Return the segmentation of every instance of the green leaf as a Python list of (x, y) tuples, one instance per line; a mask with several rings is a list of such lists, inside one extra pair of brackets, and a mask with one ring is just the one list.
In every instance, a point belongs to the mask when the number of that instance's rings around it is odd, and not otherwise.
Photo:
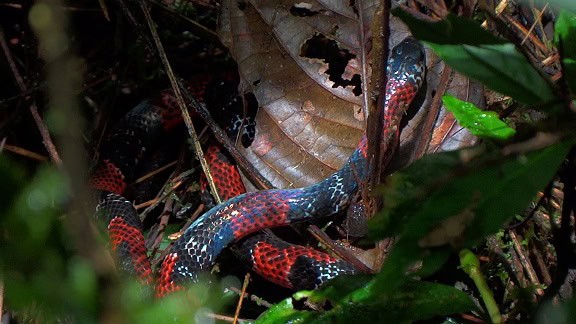
[(413, 35), (418, 39), (427, 43), (436, 53), (442, 59), (455, 70), (482, 83), (493, 90), (509, 96), (522, 103), (529, 105), (540, 105), (553, 101), (556, 97), (550, 85), (513, 45), (491, 35), (475, 23), (453, 15), (448, 15), (445, 20), (433, 23), (422, 21), (415, 18), (399, 9), (395, 9), (392, 13), (402, 19), (409, 27)]
[(402, 21), (408, 25), (413, 35), (419, 40), (440, 45), (457, 45), (462, 44), (475, 45), (498, 44), (508, 44), (506, 40), (495, 36), (491, 33), (482, 28), (475, 22), (449, 14), (446, 19), (435, 22), (428, 22), (420, 20), (398, 8), (392, 11), (393, 15), (399, 17)]
[[(342, 323), (352, 321), (377, 322), (411, 322), (417, 320), (422, 320), (434, 317), (470, 311), (476, 307), (466, 293), (449, 286), (433, 283), (417, 281), (407, 282), (391, 294), (386, 293), (376, 290), (373, 281), (363, 284), (361, 288), (352, 288), (359, 286), (354, 284), (350, 285), (343, 280), (336, 284), (338, 290), (350, 288), (354, 289), (347, 294), (338, 293), (328, 298), (333, 306), (330, 310), (320, 313), (294, 310), (292, 303), (290, 299), (285, 300), (271, 308), (258, 318), (257, 323), (299, 322), (320, 323)], [(332, 294), (325, 289), (321, 289), (325, 292), (307, 292), (303, 294), (297, 294), (301, 297), (307, 297), (313, 302), (317, 303)], [(348, 277), (346, 281), (353, 281), (357, 278)]]
[(353, 321), (374, 322), (409, 322), (428, 319), (437, 316), (441, 316), (470, 311), (476, 308), (469, 296), (453, 287), (440, 284), (417, 281), (409, 281), (391, 294), (384, 294), (372, 287), (371, 297), (359, 302), (350, 302), (338, 304), (332, 309), (317, 317), (314, 322), (327, 323), (337, 322), (341, 323)]
[[(381, 271), (377, 276), (376, 286), (379, 290), (391, 292), (407, 279), (405, 272), (418, 260), (422, 260), (425, 271), (430, 272), (439, 267), (448, 257), (453, 248), (471, 247), (488, 234), (496, 232), (505, 221), (517, 213), (521, 213), (535, 195), (552, 177), (573, 143), (568, 141), (520, 156), (501, 157), (498, 152), (479, 155), (479, 148), (474, 148), (432, 155), (415, 162), (408, 168), (394, 175), (392, 183), (397, 187), (388, 187), (384, 197), (393, 197), (392, 207), (386, 207), (370, 221), (370, 235), (374, 238), (380, 238), (391, 232), (386, 226), (392, 224), (396, 233), (400, 238), (389, 255)], [(436, 170), (435, 176), (430, 170)]]
[(299, 300), (305, 297), (311, 301), (317, 303), (323, 302), (325, 300), (330, 300), (336, 303), (345, 303), (349, 301), (354, 301), (356, 302), (372, 298), (371, 282), (374, 275), (360, 274), (355, 275), (345, 275), (339, 276), (320, 289), (312, 291), (302, 291), (293, 295), (295, 299)]
[(454, 116), (457, 119), (461, 126), (467, 128), (473, 134), (480, 137), (500, 139), (507, 139), (515, 134), (515, 130), (499, 119), (497, 113), (490, 111), (484, 111), (474, 105), (474, 104), (463, 101), (448, 95), (443, 95), (443, 102), (445, 106)]
[(314, 313), (308, 312), (295, 310), (292, 303), (292, 299), (288, 298), (276, 304), (261, 315), (255, 322), (260, 324), (267, 323), (285, 323), (289, 322), (296, 323), (303, 322), (307, 319), (311, 318)]
[(476, 190), (483, 189), (475, 212), (476, 216), (470, 225), (467, 237), (467, 246), (471, 246), (485, 236), (497, 231), (504, 221), (516, 214), (521, 213), (540, 190), (549, 182), (564, 159), (569, 149), (574, 143), (569, 140), (543, 149), (520, 156), (507, 158), (500, 166), (492, 166), (480, 172), (473, 173), (466, 179), (461, 179), (457, 185), (462, 186), (474, 185)]
[(561, 56), (563, 59), (565, 78), (568, 82), (570, 90), (573, 94), (576, 94), (576, 15), (565, 10), (561, 10), (555, 25), (555, 32), (554, 41), (557, 47), (562, 51)]

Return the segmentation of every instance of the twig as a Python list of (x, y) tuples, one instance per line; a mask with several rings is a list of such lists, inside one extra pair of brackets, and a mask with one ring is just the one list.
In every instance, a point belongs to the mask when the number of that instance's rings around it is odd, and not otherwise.
[[(514, 248), (519, 257), (523, 267), (527, 274), (530, 281), (533, 286), (539, 286), (540, 282), (529, 259), (523, 249), (514, 230), (510, 230), (508, 233), (510, 238), (513, 243)], [(544, 295), (544, 291), (540, 288), (536, 288), (535, 293), (540, 296)]]
[[(528, 278), (526, 278), (525, 272), (519, 256), (514, 248), (511, 248), (508, 252), (510, 256), (509, 257), (511, 259), (512, 269), (515, 276), (518, 280), (517, 286), (523, 288), (527, 288), (528, 286)], [(502, 257), (507, 258), (506, 255)], [(535, 302), (535, 295), (533, 299)]]
[[(50, 133), (39, 113), (36, 104), (32, 103), (29, 107), (30, 112), (34, 120), (42, 138), (45, 147), (49, 154), (51, 159), (58, 167), (62, 167), (62, 161), (51, 139)], [(0, 26), (0, 46), (1, 46), (7, 61), (11, 69), (17, 84), (21, 92), (26, 92), (27, 88), (20, 74), (12, 56), (6, 41), (3, 30)]]
[(270, 189), (274, 186), (264, 177), (260, 173), (251, 163), (247, 161), (245, 157), (239, 152), (227, 135), (211, 117), (210, 114), (203, 103), (196, 100), (182, 82), (179, 82), (181, 91), (185, 95), (186, 99), (194, 110), (211, 129), (217, 141), (224, 146), (224, 147), (237, 163), (240, 168), (248, 174), (249, 178), (255, 185), (259, 189)]
[(462, 314), (460, 315), (464, 320), (469, 321), (473, 323), (484, 324), (485, 322), (483, 320), (471, 315), (467, 314)]
[(213, 196), (215, 200), (219, 205), (222, 202), (215, 184), (208, 164), (204, 156), (201, 145), (185, 103), (176, 78), (167, 57), (149, 12), (147, 5), (143, 2), (140, 2), (140, 7), (143, 13), (153, 39), (156, 46), (157, 52), (160, 57), (170, 81), (175, 97), (182, 114), (184, 121), (193, 144), (196, 155), (200, 162), (203, 171), (207, 178)]
[(323, 245), (333, 252), (339, 257), (344, 260), (350, 263), (358, 270), (364, 273), (374, 273), (374, 271), (368, 267), (352, 254), (342, 247), (334, 243), (334, 241), (327, 235), (315, 225), (310, 225), (307, 230)]
[(539, 269), (539, 273), (541, 274), (544, 284), (547, 286), (551, 285), (552, 281), (551, 277), (545, 262), (541, 254), (536, 248), (534, 245), (531, 245), (531, 252), (534, 257), (536, 261), (536, 263)]
[(542, 9), (532, 25), (529, 29), (526, 35), (522, 41), (521, 40), (521, 45), (523, 45), (530, 36), (535, 28), (541, 20), (542, 17), (546, 10), (548, 6), (548, 3), (546, 3), (544, 7)]
[(250, 278), (250, 274), (248, 271), (245, 276), (241, 292), (240, 293), (239, 300), (235, 311), (233, 323), (236, 324), (238, 321), (239, 315), (246, 292), (247, 287), (249, 283)]
[(520, 46), (524, 45), (526, 39), (530, 39), (530, 40), (535, 46), (537, 48), (544, 54), (549, 52), (549, 51), (543, 43), (538, 39), (528, 30), (516, 20), (508, 16), (504, 16), (505, 20), (516, 28), (520, 33), (524, 35), (524, 36), (525, 37), (521, 39), (519, 44)]
[(151, 251), (150, 255), (154, 255), (163, 238), (162, 234), (165, 230), (167, 226), (171, 215), (170, 211), (172, 210), (174, 199), (169, 199), (165, 204), (163, 211), (160, 216), (160, 220), (157, 225), (154, 232), (151, 228), (150, 233), (152, 233), (148, 236), (146, 245), (148, 250)]
[(48, 159), (46, 157), (36, 153), (20, 147), (12, 145), (6, 144), (4, 144), (3, 147), (6, 150), (19, 155), (32, 159), (42, 162), (44, 162)]
[(160, 173), (169, 168), (176, 165), (178, 161), (173, 161), (169, 163), (146, 174), (139, 178), (134, 181), (134, 184), (136, 184), (144, 181), (154, 176), (159, 173)]
[(228, 322), (234, 323), (235, 321), (239, 323), (249, 323), (254, 322), (249, 320), (243, 319), (235, 318), (228, 316), (218, 314), (210, 313), (205, 313), (204, 315), (215, 319), (223, 321)]
[[(433, 128), (437, 119), (440, 110), (442, 106), (442, 97), (447, 90), (450, 80), (452, 74), (452, 70), (449, 66), (445, 65), (441, 75), (435, 95), (432, 100), (430, 107), (427, 113), (426, 122), (421, 132), (425, 137), (419, 141), (417, 146), (414, 152), (413, 159), (418, 159), (424, 156), (428, 150), (431, 137), (433, 133)], [(437, 146), (430, 151), (436, 152)]]
[[(494, 11), (496, 17), (500, 16), (504, 11), (508, 5), (509, 1), (507, 0), (502, 0), (497, 6)], [(481, 27), (486, 28), (488, 27), (488, 19), (486, 19), (481, 25)], [(489, 8), (486, 4), (485, 8), (486, 10), (490, 10), (491, 12), (491, 8)]]
[(163, 201), (178, 188), (184, 183), (181, 180), (177, 181), (171, 180), (166, 182), (165, 186), (169, 185), (170, 187), (164, 190), (162, 190), (162, 194), (160, 196), (148, 201), (138, 204), (134, 206), (136, 210), (141, 209), (145, 207), (147, 208), (140, 216), (143, 220), (149, 212), (153, 209), (157, 207), (159, 203)]
[(511, 42), (515, 45), (516, 50), (524, 56), (530, 64), (535, 70), (549, 86), (551, 89), (555, 89), (554, 85), (548, 77), (540, 68), (536, 66), (531, 58), (531, 55), (519, 44), (519, 40), (516, 35), (504, 22), (500, 20), (498, 16), (494, 14), (487, 4), (485, 0), (479, 0), (479, 7), (494, 23), (498, 31), (504, 35)]
[(391, 125), (384, 125), (383, 117), (384, 115), (385, 91), (387, 83), (387, 76), (386, 74), (388, 62), (390, 28), (389, 23), (390, 9), (391, 5), (390, 0), (381, 0), (374, 19), (373, 34), (375, 51), (373, 53), (373, 73), (371, 83), (371, 93), (364, 95), (378, 94), (378, 100), (370, 100), (370, 106), (364, 108), (368, 110), (368, 120), (366, 134), (368, 141), (368, 163), (370, 172), (368, 186), (364, 186), (362, 194), (362, 198), (367, 202), (371, 202), (367, 211), (368, 218), (374, 215), (379, 208), (380, 203), (378, 198), (370, 198), (369, 192), (377, 186), (381, 181), (382, 170), (383, 168), (384, 154), (392, 153), (383, 151), (385, 143), (383, 135), (382, 129)]
[[(200, 204), (198, 207), (187, 221), (182, 227), (182, 229), (180, 232), (170, 235), (169, 238), (175, 240), (182, 235), (182, 230), (186, 229), (196, 218), (201, 215), (204, 210), (204, 204)], [(160, 255), (151, 262), (154, 269), (155, 268), (156, 268), (160, 262), (162, 262), (165, 258), (170, 252), (170, 246), (168, 246)]]
[(525, 287), (526, 285), (520, 282), (519, 272), (515, 271), (515, 266), (511, 264), (507, 256), (505, 255), (503, 250), (499, 246), (500, 242), (498, 238), (494, 235), (490, 235), (486, 240), (487, 246), (490, 252), (494, 254), (498, 260), (503, 266), (514, 284), (518, 287)]
[[(275, 305), (255, 295), (247, 293), (245, 293), (245, 298), (247, 298), (249, 297), (251, 301), (252, 301), (259, 305), (266, 307), (266, 308), (270, 308), (274, 306)], [(230, 287), (227, 289), (229, 289), (234, 292), (235, 292), (240, 295), (241, 294), (241, 290), (240, 290), (235, 287)]]
[(217, 44), (220, 44), (219, 38), (218, 34), (206, 27), (196, 21), (193, 20), (168, 7), (164, 4), (158, 1), (148, 0), (148, 2), (161, 8), (171, 14), (188, 23), (194, 27), (192, 31), (194, 35), (198, 35), (203, 37), (207, 37)]
[[(149, 35), (146, 31), (147, 29), (141, 25), (132, 13), (129, 7), (124, 0), (116, 0), (120, 7), (120, 8), (132, 26), (140, 36), (144, 43), (144, 45), (149, 52), (154, 53), (154, 43), (150, 39)], [(140, 4), (140, 7), (144, 5), (143, 1), (138, 0), (132, 2)]]

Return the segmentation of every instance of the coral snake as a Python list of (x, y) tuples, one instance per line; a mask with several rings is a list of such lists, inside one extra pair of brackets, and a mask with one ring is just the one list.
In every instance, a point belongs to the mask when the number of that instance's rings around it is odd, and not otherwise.
[[(193, 222), (174, 243), (161, 265), (155, 291), (158, 296), (180, 289), (187, 283), (196, 281), (200, 273), (209, 270), (222, 250), (234, 242), (265, 229), (336, 214), (347, 207), (361, 184), (370, 175), (367, 160), (367, 138), (364, 134), (356, 149), (342, 168), (324, 180), (305, 188), (287, 189), (275, 189), (246, 193), (231, 197), (244, 190), (242, 183), (233, 182), (233, 187), (223, 191), (227, 200), (209, 210)], [(119, 270), (135, 275), (148, 284), (154, 283), (150, 262), (147, 257), (142, 224), (132, 202), (123, 196), (127, 183), (133, 179), (135, 166), (144, 152), (156, 145), (160, 134), (174, 128), (180, 120), (180, 114), (174, 105), (163, 104), (159, 101), (145, 101), (128, 113), (102, 144), (100, 159), (91, 178), (91, 186), (99, 192), (99, 201), (96, 215), (107, 223), (112, 249), (117, 257)], [(341, 273), (355, 273), (354, 268), (350, 264), (318, 251), (289, 244), (266, 234), (258, 233), (243, 240), (236, 250), (245, 253), (243, 257), (255, 271), (274, 282), (295, 289), (313, 289)], [(388, 81), (385, 89), (383, 138), (386, 144), (385, 154), (391, 155), (397, 144), (399, 135), (399, 122), (422, 84), (425, 71), (425, 55), (421, 44), (408, 37), (392, 50), (388, 63)], [(208, 160), (213, 160), (214, 166), (223, 156), (218, 149), (208, 150)], [(213, 172), (237, 172), (223, 164), (213, 168)], [(164, 98), (170, 94), (163, 93)]]

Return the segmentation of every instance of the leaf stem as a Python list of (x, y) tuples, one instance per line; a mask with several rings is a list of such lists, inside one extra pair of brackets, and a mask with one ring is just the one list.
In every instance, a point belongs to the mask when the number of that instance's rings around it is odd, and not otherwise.
[(502, 323), (502, 317), (496, 302), (494, 299), (492, 292), (489, 288), (483, 275), (479, 268), (479, 261), (475, 254), (467, 249), (465, 249), (459, 252), (460, 260), (460, 265), (464, 272), (466, 272), (474, 282), (480, 294), (488, 312), (493, 323)]

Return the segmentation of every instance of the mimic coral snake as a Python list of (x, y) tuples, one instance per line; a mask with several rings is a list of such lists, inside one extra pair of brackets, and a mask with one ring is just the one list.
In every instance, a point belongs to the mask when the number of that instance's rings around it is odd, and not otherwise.
[[(367, 139), (365, 134), (346, 164), (328, 178), (309, 187), (293, 189), (276, 189), (245, 193), (227, 200), (209, 210), (190, 225), (176, 241), (162, 263), (156, 289), (158, 297), (179, 289), (187, 283), (197, 281), (199, 273), (209, 270), (222, 250), (232, 243), (263, 229), (291, 224), (300, 221), (333, 215), (349, 205), (361, 182), (365, 180), (369, 174), (367, 159)], [(137, 106), (124, 117), (114, 132), (106, 139), (101, 148), (102, 154), (91, 180), (91, 186), (99, 192), (100, 199), (97, 209), (97, 216), (107, 221), (112, 248), (116, 255), (121, 270), (135, 275), (148, 284), (154, 283), (150, 262), (147, 257), (141, 222), (131, 201), (123, 197), (127, 182), (133, 178), (133, 170), (143, 152), (153, 146), (160, 133), (172, 129), (180, 119), (179, 111), (173, 107), (147, 101)], [(351, 265), (320, 252), (293, 246), (276, 239), (257, 234), (242, 242), (239, 249), (249, 254), (245, 257), (259, 273), (277, 283), (295, 289), (316, 288), (338, 274), (355, 272)], [(425, 56), (422, 46), (412, 38), (407, 38), (392, 50), (388, 63), (388, 80), (385, 92), (383, 137), (386, 144), (385, 154), (391, 155), (397, 144), (399, 133), (399, 122), (421, 85), (425, 71)], [(244, 188), (239, 187), (229, 191), (230, 196)], [(211, 153), (215, 159), (220, 153), (216, 149)]]

